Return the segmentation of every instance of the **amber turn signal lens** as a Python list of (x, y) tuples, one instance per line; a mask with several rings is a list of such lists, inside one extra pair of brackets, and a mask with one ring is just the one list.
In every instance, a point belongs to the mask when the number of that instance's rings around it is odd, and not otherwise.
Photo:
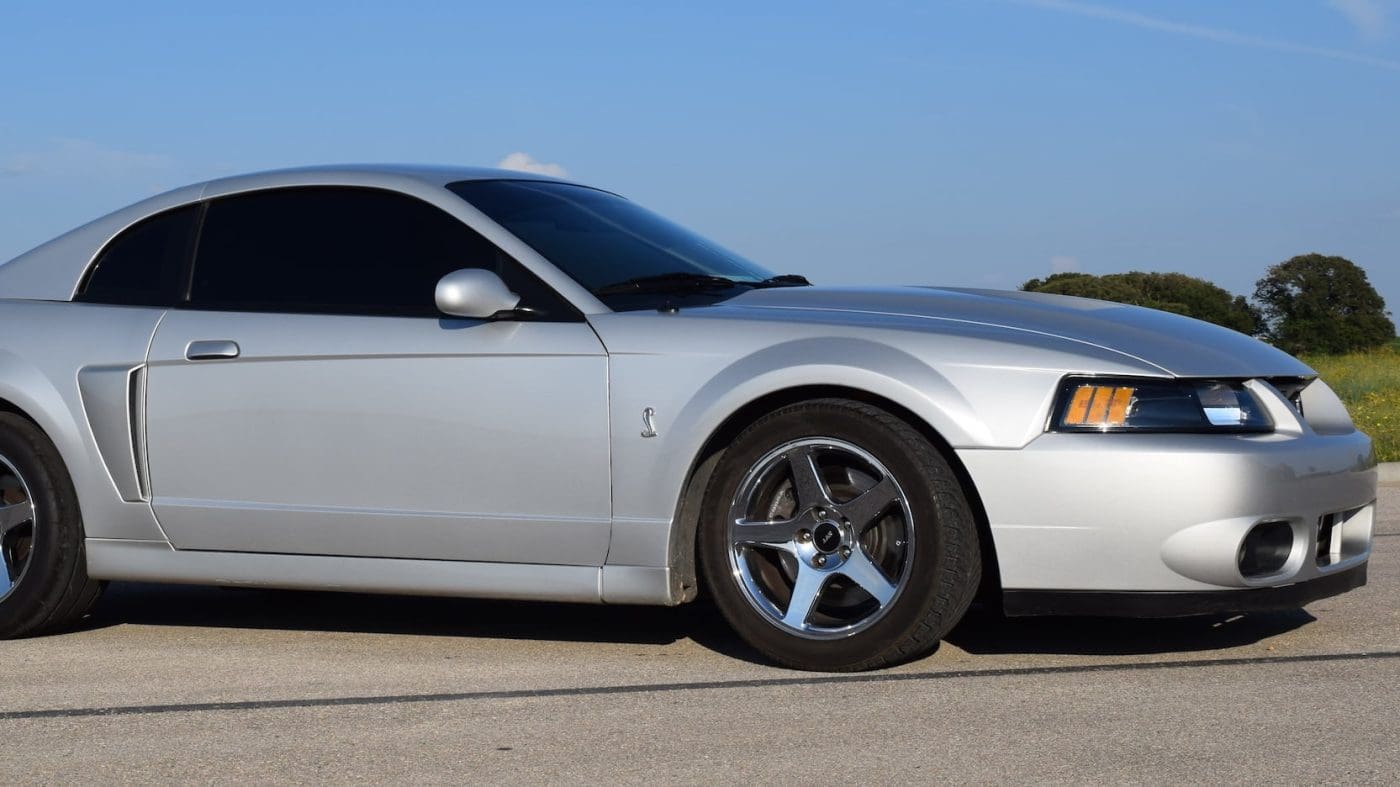
[(1078, 387), (1073, 394), (1061, 425), (1075, 427), (1106, 428), (1123, 426), (1126, 422), (1129, 408), (1136, 390), (1134, 387), (1085, 384)]

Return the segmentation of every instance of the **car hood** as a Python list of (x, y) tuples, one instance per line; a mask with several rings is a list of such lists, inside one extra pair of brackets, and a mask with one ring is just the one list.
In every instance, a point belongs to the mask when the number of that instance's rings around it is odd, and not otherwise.
[(853, 321), (868, 322), (881, 317), (915, 318), (941, 322), (943, 331), (958, 323), (982, 325), (1051, 336), (1113, 350), (1160, 368), (1168, 374), (1186, 377), (1279, 377), (1312, 376), (1316, 373), (1297, 359), (1257, 339), (1209, 323), (1157, 310), (1083, 298), (1014, 291), (920, 287), (874, 288), (793, 287), (752, 290), (726, 302), (726, 306), (743, 309), (784, 309), (799, 312), (846, 313)]

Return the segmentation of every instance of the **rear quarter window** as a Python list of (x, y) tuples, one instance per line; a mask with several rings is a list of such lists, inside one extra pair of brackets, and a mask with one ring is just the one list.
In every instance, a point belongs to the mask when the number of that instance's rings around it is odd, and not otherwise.
[(199, 220), (200, 205), (190, 205), (148, 218), (122, 232), (102, 249), (74, 299), (81, 302), (164, 307), (174, 305), (181, 297), (183, 274), (192, 250), (194, 232)]

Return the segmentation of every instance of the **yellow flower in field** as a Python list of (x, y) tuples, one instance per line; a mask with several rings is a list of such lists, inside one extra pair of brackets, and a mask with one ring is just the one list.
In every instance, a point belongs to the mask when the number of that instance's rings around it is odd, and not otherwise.
[(1336, 356), (1317, 356), (1304, 359), (1341, 398), (1350, 412), (1357, 427), (1372, 437), (1379, 461), (1400, 461), (1400, 353), (1394, 345), (1372, 351)]

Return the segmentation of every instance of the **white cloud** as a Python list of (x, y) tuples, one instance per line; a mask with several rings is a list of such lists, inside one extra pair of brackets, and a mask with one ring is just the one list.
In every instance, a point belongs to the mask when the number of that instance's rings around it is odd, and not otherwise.
[(1379, 0), (1328, 0), (1330, 6), (1344, 16), (1357, 30), (1365, 38), (1374, 40), (1383, 37), (1387, 29), (1390, 9)]
[(497, 166), (504, 169), (527, 172), (557, 177), (567, 177), (568, 174), (564, 167), (556, 163), (545, 163), (537, 161), (529, 153), (519, 152), (513, 152), (506, 156), (498, 162)]
[(16, 177), (37, 175), (41, 176), (116, 177), (161, 170), (169, 170), (175, 161), (168, 155), (130, 152), (106, 147), (92, 140), (78, 139), (53, 139), (45, 149), (12, 154), (0, 159), (0, 175)]
[(1077, 272), (1080, 270), (1079, 260), (1076, 257), (1063, 255), (1052, 256), (1050, 263), (1050, 269), (1052, 274), (1058, 273)]
[(1066, 0), (1008, 0), (1019, 5), (1101, 20), (1134, 27), (1200, 39), (1228, 45), (1268, 50), (1290, 54), (1311, 56), (1396, 71), (1400, 71), (1400, 61), (1369, 56), (1356, 53), (1261, 37), (1224, 29), (1178, 22), (1103, 5)]

